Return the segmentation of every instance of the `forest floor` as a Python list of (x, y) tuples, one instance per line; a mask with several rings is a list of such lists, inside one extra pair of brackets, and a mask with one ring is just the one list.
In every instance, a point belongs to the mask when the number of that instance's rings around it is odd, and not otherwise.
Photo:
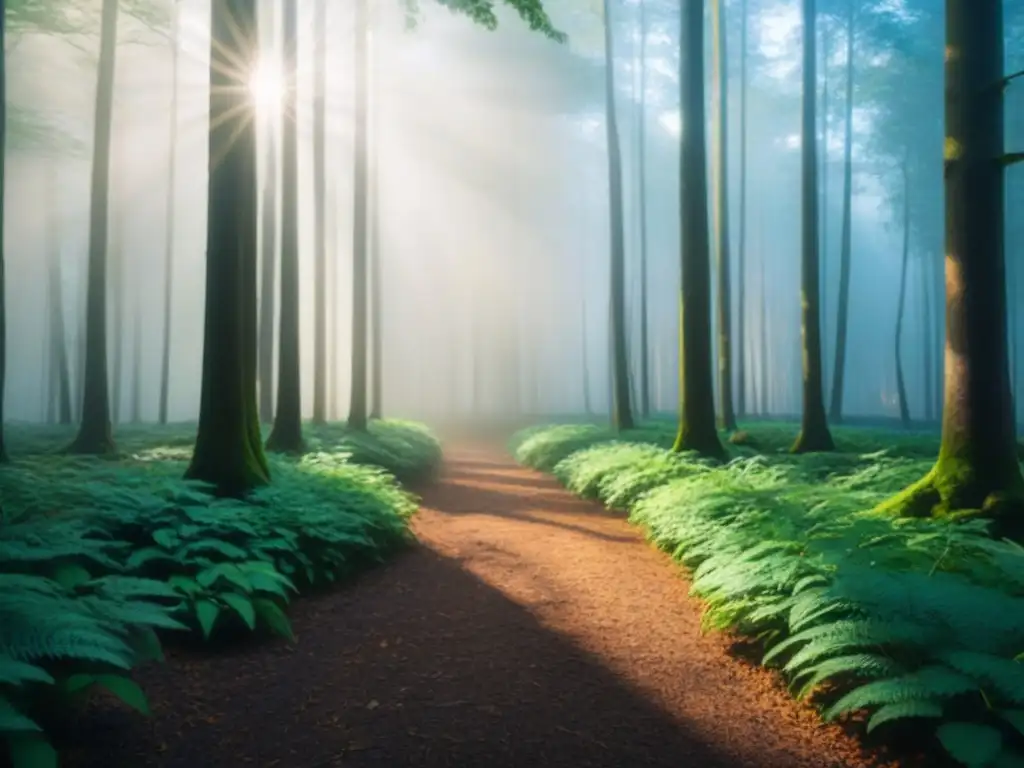
[(548, 476), (518, 466), (497, 448), (452, 445), (441, 479), (422, 489), (422, 507), (414, 522), (419, 545), (343, 588), (296, 602), (291, 612), (297, 643), (260, 643), (224, 654), (169, 648), (167, 664), (142, 667), (136, 675), (149, 697), (154, 715), (147, 720), (100, 696), (76, 722), (66, 766), (240, 766), (306, 768), (333, 766), (532, 766), (840, 768), (897, 764), (871, 757), (839, 726), (823, 726), (812, 709), (791, 699), (777, 677), (736, 655), (729, 636), (699, 634), (701, 607), (670, 558), (646, 544), (639, 531), (595, 503), (577, 500)]

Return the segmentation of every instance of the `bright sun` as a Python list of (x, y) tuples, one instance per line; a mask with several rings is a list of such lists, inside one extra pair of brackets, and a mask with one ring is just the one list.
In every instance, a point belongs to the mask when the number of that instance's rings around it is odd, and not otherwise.
[(267, 112), (278, 109), (280, 105), (284, 88), (283, 79), (278, 68), (266, 62), (259, 62), (249, 81), (249, 88), (258, 111)]

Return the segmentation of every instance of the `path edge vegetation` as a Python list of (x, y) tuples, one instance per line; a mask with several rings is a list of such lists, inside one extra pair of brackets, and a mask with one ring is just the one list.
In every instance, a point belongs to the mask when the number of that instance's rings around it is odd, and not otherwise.
[[(553, 475), (572, 493), (627, 513), (652, 544), (672, 555), (692, 580), (691, 593), (704, 602), (703, 629), (733, 632), (765, 650), (761, 665), (780, 668), (795, 697), (814, 699), (826, 721), (867, 710), (866, 733), (889, 738), (934, 725), (923, 737), (962, 765), (995, 768), (1022, 764), (1024, 750), (1024, 546), (991, 537), (992, 520), (895, 517), (875, 505), (925, 462), (939, 436), (896, 436), (840, 427), (837, 453), (792, 455), (785, 448), (789, 425), (743, 424), (744, 445), (733, 442), (728, 463), (694, 452), (672, 452), (672, 424), (648, 422), (632, 432), (620, 433), (591, 424), (545, 425), (522, 430), (509, 445), (518, 463)], [(890, 437), (905, 444), (888, 451), (883, 446)]]
[[(401, 485), (430, 480), (442, 462), (441, 443), (424, 424), (379, 419), (360, 434), (337, 424), (311, 428), (310, 452), (304, 456), (269, 456), (276, 480), (241, 499), (225, 497), (209, 484), (179, 479), (188, 449), (175, 450), (168, 427), (142, 428), (135, 450), (117, 461), (55, 453), (52, 435), (6, 468), (0, 544), (0, 739), (6, 743), (13, 768), (58, 766), (58, 752), (48, 735), (97, 688), (105, 689), (134, 710), (149, 714), (145, 693), (132, 679), (131, 670), (142, 663), (163, 660), (163, 643), (200, 643), (222, 649), (253, 633), (295, 640), (286, 611), (292, 599), (346, 581), (403, 549), (414, 539), (408, 526), (419, 500)], [(160, 436), (171, 437), (171, 448), (158, 445)], [(12, 432), (16, 444), (25, 427)]]

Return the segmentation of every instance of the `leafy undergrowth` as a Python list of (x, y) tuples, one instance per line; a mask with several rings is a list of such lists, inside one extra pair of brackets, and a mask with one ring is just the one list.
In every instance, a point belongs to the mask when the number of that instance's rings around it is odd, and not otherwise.
[(369, 435), (356, 436), (330, 425), (310, 431), (309, 453), (299, 458), (270, 456), (273, 482), (244, 501), (214, 498), (202, 484), (181, 480), (191, 448), (185, 428), (135, 428), (118, 435), (121, 454), (114, 460), (61, 455), (53, 450), (67, 443), (67, 434), (54, 429), (12, 428), (11, 451), (18, 461), (0, 471), (0, 680), (0, 737), (8, 741), (14, 766), (56, 766), (56, 754), (45, 735), (54, 714), (64, 712), (93, 687), (101, 686), (145, 713), (146, 697), (131, 680), (130, 670), (139, 663), (162, 657), (158, 630), (206, 640), (228, 640), (254, 631), (292, 637), (285, 609), (293, 595), (344, 578), (383, 559), (410, 540), (408, 521), (416, 507), (415, 499), (398, 485), (394, 473), (408, 480), (431, 475), (440, 462), (440, 444), (423, 426), (398, 422), (374, 423)]
[(877, 503), (923, 475), (934, 461), (938, 437), (860, 429), (836, 429), (838, 454), (793, 456), (786, 453), (796, 427), (747, 424), (727, 464), (714, 464), (689, 455), (668, 454), (675, 425), (661, 422), (618, 436), (589, 424), (530, 429), (513, 439), (517, 458), (524, 464), (553, 473), (574, 493), (629, 512), (631, 521), (643, 527), (653, 543), (668, 551), (692, 572), (692, 593), (705, 600), (704, 629), (735, 631), (759, 641), (768, 649), (762, 663), (781, 668), (797, 697), (812, 697), (828, 720), (866, 711), (868, 732), (893, 735), (911, 723), (932, 723), (938, 742), (955, 761), (972, 768), (1007, 768), (1024, 764), (1024, 547), (989, 538), (981, 521), (958, 525), (921, 520), (897, 520), (870, 513)]

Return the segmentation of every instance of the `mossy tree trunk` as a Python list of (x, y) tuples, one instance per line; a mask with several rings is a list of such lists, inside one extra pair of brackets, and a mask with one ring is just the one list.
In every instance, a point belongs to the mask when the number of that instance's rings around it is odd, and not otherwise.
[(615, 430), (628, 430), (634, 426), (630, 388), (630, 366), (627, 345), (625, 294), (625, 240), (624, 236), (621, 147), (619, 137), (615, 95), (613, 24), (610, 0), (603, 0), (605, 65), (606, 130), (609, 177), (610, 263), (611, 358), (612, 382), (611, 422)]
[(849, 314), (849, 304), (852, 258), (852, 173), (853, 89), (854, 76), (855, 0), (849, 0), (846, 49), (846, 92), (845, 115), (844, 158), (843, 216), (841, 238), (840, 266), (834, 359), (829, 416), (836, 423), (841, 422), (842, 416)]
[(737, 265), (737, 348), (739, 352), (737, 362), (737, 412), (740, 417), (746, 416), (747, 404), (747, 361), (748, 353), (746, 329), (747, 199), (747, 105), (748, 89), (747, 80), (748, 58), (748, 0), (742, 0), (740, 11), (741, 18), (740, 23), (740, 72), (739, 139), (740, 143), (739, 162), (739, 209)]
[(906, 302), (907, 278), (910, 250), (910, 205), (909, 198), (910, 194), (909, 171), (905, 159), (901, 169), (903, 181), (903, 236), (899, 287), (894, 349), (895, 353), (896, 377), (898, 401), (901, 423), (904, 428), (909, 428), (911, 423), (902, 363), (901, 344)]
[(801, 158), (802, 164), (801, 291), (802, 305), (802, 377), (803, 393), (801, 430), (791, 450), (795, 453), (801, 453), (834, 450), (834, 444), (827, 424), (823, 393), (820, 321), (820, 287), (818, 219), (817, 150), (815, 113), (817, 96), (816, 79), (816, 67), (815, 0), (803, 0), (803, 47), (802, 126)]
[(314, 288), (314, 335), (313, 406), (312, 419), (314, 424), (324, 424), (327, 419), (327, 311), (326, 303), (327, 269), (325, 203), (326, 187), (325, 102), (326, 80), (326, 0), (314, 0), (314, 61), (313, 116), (314, 248), (315, 277)]
[(210, 110), (205, 321), (201, 401), (197, 439), (186, 477), (211, 483), (224, 495), (240, 496), (269, 481), (269, 470), (261, 442), (256, 397), (256, 338), (257, 244), (256, 137), (254, 107), (247, 83), (257, 56), (256, 0), (214, 0), (211, 17)]
[(179, 66), (179, 10), (176, 2), (173, 12), (171, 45), (172, 49), (171, 67), (172, 71), (170, 114), (170, 130), (168, 164), (168, 184), (165, 209), (164, 309), (160, 387), (158, 413), (159, 424), (166, 424), (168, 420), (168, 410), (170, 383), (170, 366), (173, 312), (173, 296), (174, 236), (177, 183), (178, 94)]
[(115, 451), (112, 433), (107, 364), (107, 270), (109, 186), (111, 135), (112, 126), (118, 7), (118, 0), (104, 0), (102, 8), (97, 88), (95, 100), (94, 131), (90, 195), (90, 221), (87, 282), (85, 348), (83, 377), (82, 416), (78, 434), (67, 450), (72, 453), (103, 454)]
[(368, 419), (367, 377), (368, 339), (367, 285), (368, 239), (367, 218), (368, 156), (367, 147), (368, 97), (367, 90), (368, 50), (368, 17), (367, 0), (356, 0), (354, 59), (355, 95), (354, 156), (352, 287), (352, 338), (351, 387), (348, 428), (358, 431), (366, 431)]
[(717, 245), (717, 290), (718, 372), (720, 423), (723, 429), (734, 431), (737, 427), (733, 403), (732, 358), (730, 251), (728, 191), (728, 78), (726, 40), (726, 24), (724, 0), (714, 0), (712, 12), (714, 32), (714, 69), (717, 88), (717, 136), (715, 158), (715, 230)]
[(300, 340), (299, 306), (298, 164), (297, 103), (297, 0), (287, 0), (283, 7), (283, 53), (286, 88), (283, 109), (281, 189), (282, 193), (282, 232), (281, 255), (277, 407), (271, 432), (266, 443), (266, 449), (278, 452), (297, 453), (302, 451)]
[(906, 515), (957, 516), (982, 513), (994, 519), (993, 533), (1018, 538), (1024, 537), (1024, 486), (1017, 457), (1009, 367), (1004, 246), (1004, 148), (1003, 3), (972, 0), (946, 0), (945, 113), (945, 254), (946, 308), (945, 382), (941, 445), (935, 466), (922, 480), (882, 505), (881, 509)]
[(705, 121), (704, 0), (685, 0), (681, 9), (680, 64), (680, 103), (687, 122), (681, 138), (680, 166), (681, 266), (679, 387), (680, 403), (679, 427), (673, 451), (694, 451), (716, 457), (725, 457), (725, 452), (716, 430), (712, 371), (711, 276), (710, 238), (708, 224), (707, 154)]

